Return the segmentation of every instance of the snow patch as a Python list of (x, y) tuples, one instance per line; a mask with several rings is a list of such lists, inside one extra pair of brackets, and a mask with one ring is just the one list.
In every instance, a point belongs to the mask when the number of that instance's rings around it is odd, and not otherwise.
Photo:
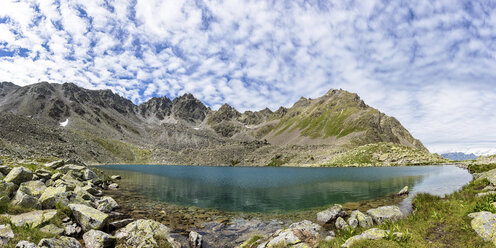
[(69, 119), (67, 118), (64, 122), (60, 122), (60, 126), (63, 127), (67, 126), (68, 122), (69, 124)]

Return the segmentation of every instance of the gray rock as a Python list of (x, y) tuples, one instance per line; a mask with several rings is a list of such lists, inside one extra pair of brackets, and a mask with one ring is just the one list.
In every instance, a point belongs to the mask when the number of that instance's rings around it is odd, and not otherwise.
[(489, 181), (492, 185), (496, 185), (496, 169), (494, 169), (489, 171), (481, 173), (478, 174), (478, 179), (482, 179), (485, 178), (489, 180)]
[(408, 194), (409, 193), (409, 189), (408, 186), (406, 186), (398, 192), (397, 195), (401, 196), (402, 195)]
[(62, 235), (64, 233), (64, 229), (56, 226), (52, 224), (50, 224), (41, 228), (40, 231), (47, 233), (53, 234), (56, 235)]
[(199, 234), (199, 233), (192, 231), (189, 234), (188, 243), (189, 241), (189, 247), (192, 248), (202, 248), (203, 246), (203, 242), (202, 235)]
[(39, 198), (46, 189), (47, 188), (43, 182), (39, 181), (30, 181), (22, 183), (21, 183), (18, 190), (23, 192), (34, 197)]
[(77, 165), (73, 164), (67, 164), (57, 169), (59, 171), (62, 173), (66, 173), (70, 171), (79, 172), (81, 172), (87, 168), (86, 166)]
[(48, 170), (44, 169), (38, 169), (33, 173), (37, 176), (42, 179), (48, 180), (49, 179), (52, 177), (52, 172)]
[(344, 248), (348, 248), (358, 241), (365, 240), (375, 240), (382, 239), (388, 235), (388, 231), (376, 228), (372, 228), (363, 232), (362, 234), (354, 236), (348, 239), (341, 247)]
[(101, 231), (95, 230), (90, 230), (83, 235), (83, 238), (86, 248), (107, 248), (114, 247), (116, 242), (116, 238), (115, 237)]
[(9, 173), (4, 179), (4, 181), (9, 182), (11, 182), (17, 185), (18, 185), (24, 182), (29, 181), (33, 178), (33, 172), (21, 166), (22, 167), (16, 167), (12, 169)]
[(98, 177), (93, 171), (89, 169), (85, 169), (83, 172), (83, 179), (86, 180), (90, 180), (94, 179)]
[(120, 220), (114, 221), (110, 223), (109, 222), (109, 226), (113, 229), (118, 229), (123, 227), (134, 221), (133, 219), (124, 219)]
[(303, 247), (313, 247), (318, 244), (318, 243), (321, 238), (320, 233), (323, 228), (319, 225), (306, 220), (300, 222), (291, 224), (288, 229), (279, 230), (272, 234), (267, 243), (263, 244), (258, 247), (270, 247), (278, 245), (285, 247), (293, 246), (297, 244)]
[(496, 194), (496, 191), (486, 191), (488, 192), (477, 193), (476, 195), (477, 199), (479, 197), (487, 196), (488, 195), (492, 195)]
[(358, 210), (356, 210), (351, 213), (351, 217), (355, 217), (360, 227), (365, 228), (372, 227), (373, 225), (373, 218), (363, 213)]
[(109, 178), (111, 178), (111, 180), (120, 180), (121, 178), (121, 176), (119, 175), (113, 175)]
[(88, 231), (92, 229), (96, 229), (99, 230), (106, 226), (108, 221), (108, 215), (96, 209), (80, 204), (69, 204), (69, 208), (71, 209), (74, 216), (78, 224), (80, 224), (83, 230), (84, 231)]
[(11, 201), (10, 200), (16, 191), (17, 187), (18, 186), (13, 183), (4, 181), (5, 180), (0, 180), (0, 198), (2, 197), (6, 197), (6, 200), (9, 201)]
[(59, 238), (43, 239), (39, 242), (38, 246), (42, 248), (63, 248), (61, 247), (68, 248), (83, 248), (77, 239), (71, 237), (67, 237), (63, 236)]
[(57, 211), (55, 210), (37, 210), (35, 211), (34, 211), (17, 215), (9, 216), (11, 223), (15, 225), (16, 226), (23, 226), (27, 224), (33, 227), (38, 227), (45, 223), (49, 222), (51, 220), (55, 217)]
[(8, 166), (2, 165), (0, 167), (0, 173), (4, 174), (5, 175), (9, 174), (12, 169)]
[(61, 178), (62, 178), (63, 174), (62, 176), (62, 173), (58, 172), (54, 174), (53, 174), (50, 179), (53, 181), (55, 181)]
[(26, 241), (22, 240), (24, 241), (20, 241), (16, 244), (15, 248), (38, 248), (38, 246), (34, 243), (28, 242), (30, 241)]
[(0, 246), (2, 246), (7, 245), (10, 240), (14, 238), (14, 233), (10, 225), (11, 224), (2, 224), (4, 225), (0, 225)]
[(399, 207), (395, 206), (384, 206), (378, 208), (367, 210), (367, 214), (371, 216), (375, 223), (380, 224), (384, 222), (385, 221), (396, 221), (404, 217), (404, 216)]
[(346, 212), (343, 210), (341, 205), (337, 204), (336, 204), (329, 209), (318, 213), (317, 216), (317, 222), (320, 224), (326, 224), (331, 222), (339, 217), (344, 217), (346, 216)]
[(86, 190), (89, 193), (95, 196), (99, 196), (102, 195), (102, 191), (99, 190), (95, 188), (90, 185), (87, 185), (82, 187), (82, 189)]
[(45, 167), (50, 167), (48, 168), (56, 169), (64, 165), (64, 161), (63, 160), (60, 160), (56, 161), (45, 164)]
[(119, 188), (119, 185), (117, 183), (113, 183), (109, 185), (108, 188), (113, 190), (117, 190), (115, 189)]
[(357, 219), (355, 214), (354, 216), (352, 212), (352, 215), (348, 218), (347, 222), (349, 226), (350, 227), (354, 229), (358, 227), (359, 223), (358, 219)]
[(59, 187), (48, 187), (43, 193), (40, 197), (39, 199), (44, 209), (50, 209), (54, 208), (57, 203), (67, 206), (69, 203), (69, 199), (71, 195), (67, 186), (61, 186)]
[(98, 200), (97, 203), (97, 209), (103, 212), (108, 213), (109, 213), (115, 209), (119, 208), (119, 206), (117, 202), (111, 197), (107, 196), (105, 196), (101, 198), (103, 199)]
[(145, 245), (148, 247), (158, 247), (156, 238), (166, 239), (170, 243), (173, 248), (179, 248), (182, 246), (170, 236), (170, 229), (166, 226), (158, 222), (151, 220), (147, 220), (141, 219), (130, 223), (123, 228), (118, 230), (115, 235), (118, 239), (122, 239), (125, 246), (140, 247), (144, 247)]
[(335, 226), (338, 230), (339, 229), (343, 230), (349, 228), (349, 226), (347, 222), (341, 217), (338, 217), (335, 222)]
[(68, 224), (64, 224), (64, 231), (67, 236), (80, 236), (78, 235), (82, 232), (82, 228), (75, 223), (66, 223)]
[(11, 204), (25, 208), (40, 209), (41, 209), (41, 205), (37, 198), (33, 196), (27, 194), (20, 190), (18, 190), (14, 198), (11, 202)]
[(496, 245), (496, 214), (494, 214), (490, 212), (475, 212), (477, 213), (472, 213), (468, 215), (471, 218), (473, 218), (471, 222), (471, 226), (477, 234), (485, 240), (485, 241), (489, 241)]

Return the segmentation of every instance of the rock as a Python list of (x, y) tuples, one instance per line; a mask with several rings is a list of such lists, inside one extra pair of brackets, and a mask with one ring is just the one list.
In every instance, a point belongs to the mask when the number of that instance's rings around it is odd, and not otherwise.
[(39, 198), (46, 189), (47, 188), (43, 182), (39, 181), (30, 181), (22, 183), (21, 183), (18, 190), (23, 192), (34, 197)]
[(63, 174), (62, 176), (62, 173), (58, 172), (54, 174), (53, 174), (50, 179), (53, 181), (55, 181), (61, 178), (62, 178)]
[(337, 204), (336, 204), (329, 209), (318, 213), (317, 216), (317, 222), (320, 224), (326, 224), (331, 222), (339, 217), (344, 217), (346, 216), (346, 212), (343, 210), (341, 205)]
[(54, 218), (56, 214), (56, 210), (37, 210), (35, 211), (34, 211), (17, 215), (9, 216), (10, 218), (11, 223), (15, 225), (16, 226), (23, 226), (27, 224), (31, 226), (32, 227), (36, 227), (40, 226), (45, 223), (48, 222)]
[(109, 185), (108, 188), (113, 190), (117, 190), (115, 189), (119, 188), (119, 185), (117, 183), (113, 183)]
[(0, 197), (6, 197), (8, 202), (10, 200), (16, 191), (17, 187), (18, 186), (13, 183), (4, 181), (5, 180), (0, 180)]
[(14, 198), (11, 202), (11, 204), (25, 208), (37, 209), (41, 209), (42, 207), (40, 203), (36, 197), (29, 195), (20, 190), (18, 190)]
[(43, 193), (40, 197), (39, 200), (41, 203), (43, 208), (46, 209), (50, 209), (55, 208), (55, 203), (59, 203), (63, 205), (68, 205), (69, 203), (69, 199), (71, 195), (68, 188), (65, 186), (61, 186), (59, 187), (48, 187)]
[(347, 222), (350, 228), (351, 227), (353, 229), (357, 228), (359, 224), (359, 222), (357, 218), (356, 219), (356, 215), (351, 215)]
[(110, 223), (109, 224), (110, 227), (115, 230), (123, 227), (134, 221), (133, 219), (124, 219), (122, 220), (114, 221)]
[(101, 199), (97, 201), (97, 209), (103, 212), (108, 213), (109, 213), (113, 210), (119, 208), (119, 206), (115, 200), (111, 197), (107, 196), (105, 196)]
[(341, 217), (338, 217), (335, 222), (335, 226), (338, 230), (339, 229), (343, 230), (349, 228), (349, 226), (345, 220)]
[(408, 186), (405, 186), (404, 188), (400, 190), (397, 194), (399, 196), (404, 195), (409, 193), (409, 189)]
[(192, 248), (199, 248), (203, 247), (203, 244), (202, 235), (199, 234), (199, 233), (192, 231), (189, 233), (189, 237), (188, 239), (189, 243), (189, 247)]
[(39, 247), (35, 244), (28, 241), (26, 241), (22, 240), (24, 241), (20, 241), (16, 244), (15, 248), (37, 248)]
[(395, 221), (400, 219), (404, 217), (403, 214), (399, 208), (400, 207), (394, 206), (384, 206), (378, 208), (367, 210), (367, 214), (371, 216), (375, 223), (380, 224), (384, 222), (385, 221)]
[(70, 237), (61, 236), (60, 238), (43, 239), (39, 242), (38, 246), (41, 248), (83, 248), (77, 239)]
[(121, 176), (119, 175), (113, 175), (109, 178), (111, 178), (111, 180), (120, 180), (121, 178)]
[(93, 171), (89, 169), (85, 169), (83, 172), (83, 179), (86, 180), (90, 180), (94, 179), (98, 177)]
[(0, 246), (2, 246), (7, 245), (10, 240), (14, 238), (14, 233), (10, 225), (11, 224), (2, 224), (4, 225), (0, 225)]
[(356, 210), (351, 213), (351, 217), (356, 217), (356, 218), (358, 222), (359, 226), (365, 228), (373, 226), (373, 218), (363, 213), (358, 210)]
[(40, 231), (47, 233), (53, 234), (56, 235), (62, 235), (64, 233), (64, 229), (56, 226), (52, 224), (50, 224), (41, 228)]
[(82, 187), (85, 185), (74, 176), (73, 175), (68, 173), (68, 174), (63, 175), (61, 179), (66, 183), (64, 184), (73, 185), (73, 188), (78, 187), (76, 186)]
[(486, 186), (483, 190), (482, 188), (482, 191), (496, 191), (496, 187), (492, 185), (488, 185), (490, 186)]
[(71, 209), (74, 216), (76, 220), (81, 226), (84, 232), (93, 229), (101, 230), (107, 223), (108, 219), (108, 215), (98, 210), (88, 206), (80, 204), (69, 204), (69, 208)]
[(48, 180), (49, 179), (52, 177), (52, 173), (50, 171), (43, 169), (38, 169), (33, 173), (37, 176), (42, 179)]
[(87, 185), (81, 188), (85, 190), (89, 193), (95, 196), (103, 195), (101, 194), (103, 193), (99, 190), (95, 188), (90, 185)]
[(82, 232), (82, 228), (80, 227), (75, 223), (66, 223), (68, 224), (64, 224), (64, 230), (66, 235), (69, 236), (80, 236), (78, 235)]
[(372, 228), (363, 232), (362, 234), (354, 236), (348, 239), (341, 247), (345, 248), (349, 248), (350, 247), (356, 242), (362, 240), (376, 240), (381, 239), (387, 236), (388, 235), (388, 231), (376, 228)]
[(33, 178), (33, 172), (21, 166), (22, 167), (16, 167), (12, 169), (4, 179), (4, 181), (9, 182), (11, 182), (17, 185), (18, 185), (24, 182), (29, 181)]
[(8, 166), (2, 165), (0, 165), (0, 173), (4, 174), (5, 175), (9, 174), (12, 169)]
[(496, 244), (496, 214), (494, 214), (490, 212), (475, 212), (477, 213), (472, 213), (468, 215), (471, 218), (473, 218), (471, 222), (471, 226), (477, 234), (481, 237), (486, 241), (491, 241), (495, 246)]
[(86, 248), (108, 248), (113, 247), (115, 246), (116, 238), (104, 232), (96, 230), (90, 230), (83, 235), (83, 238)]
[(75, 203), (82, 204), (89, 206), (93, 206), (94, 205), (93, 202), (95, 201), (95, 197), (89, 193), (81, 187), (80, 188), (79, 186), (74, 189), (74, 193), (72, 198), (71, 199), (71, 203)]
[(59, 171), (62, 173), (66, 173), (70, 171), (79, 172), (81, 172), (87, 168), (86, 166), (71, 164), (67, 164), (57, 169)]
[(56, 169), (64, 165), (65, 164), (63, 160), (60, 160), (56, 161), (45, 164), (45, 167), (50, 167), (48, 168)]
[(319, 240), (321, 239), (320, 234), (322, 227), (319, 225), (311, 222), (305, 219), (304, 221), (296, 223), (291, 224), (288, 229), (283, 230), (279, 230), (270, 236), (268, 241), (258, 247), (272, 247), (278, 245), (278, 246), (287, 247), (298, 245), (298, 247), (313, 247), (318, 244)]
[(496, 185), (496, 169), (494, 169), (492, 170), (478, 174), (478, 179), (482, 179), (485, 178), (489, 180), (489, 181), (492, 185)]
[(484, 192), (476, 194), (476, 197), (481, 197), (489, 195), (493, 195), (496, 194), (496, 191), (486, 191), (488, 192)]
[(158, 222), (151, 220), (147, 220), (141, 219), (130, 223), (123, 228), (118, 230), (115, 236), (120, 239), (122, 239), (125, 246), (140, 247), (158, 247), (157, 238), (166, 239), (173, 248), (178, 248), (182, 246), (170, 236), (170, 229), (166, 226)]

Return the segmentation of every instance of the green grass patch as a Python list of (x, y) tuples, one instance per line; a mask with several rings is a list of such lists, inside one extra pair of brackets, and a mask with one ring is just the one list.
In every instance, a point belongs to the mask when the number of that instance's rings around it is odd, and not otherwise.
[(258, 241), (263, 238), (262, 236), (258, 235), (254, 235), (249, 239), (239, 246), (241, 248), (256, 248), (259, 244), (259, 242)]
[(290, 159), (291, 158), (285, 157), (284, 157), (281, 155), (277, 155), (270, 159), (272, 160), (266, 165), (269, 166), (276, 167), (281, 166), (288, 163)]
[(472, 173), (480, 173), (488, 171), (494, 169), (496, 169), (496, 164), (472, 164), (468, 166), (468, 170)]

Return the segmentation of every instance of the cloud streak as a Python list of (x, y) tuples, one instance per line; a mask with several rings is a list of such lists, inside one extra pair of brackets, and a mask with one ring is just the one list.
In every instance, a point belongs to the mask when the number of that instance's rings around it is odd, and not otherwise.
[(55, 82), (71, 81), (88, 88), (97, 89), (108, 88), (138, 103), (158, 94), (173, 97), (190, 92), (215, 109), (226, 102), (242, 110), (269, 107), (275, 110), (279, 105), (289, 106), (301, 96), (318, 97), (331, 88), (342, 88), (359, 94), (369, 104), (397, 118), (434, 152), (477, 150), (481, 153), (496, 152), (496, 133), (494, 129), (496, 102), (496, 5), (488, 1), (313, 1), (174, 1), (170, 0), (72, 1), (7, 1), (0, 1), (0, 79), (24, 85), (44, 80)]

